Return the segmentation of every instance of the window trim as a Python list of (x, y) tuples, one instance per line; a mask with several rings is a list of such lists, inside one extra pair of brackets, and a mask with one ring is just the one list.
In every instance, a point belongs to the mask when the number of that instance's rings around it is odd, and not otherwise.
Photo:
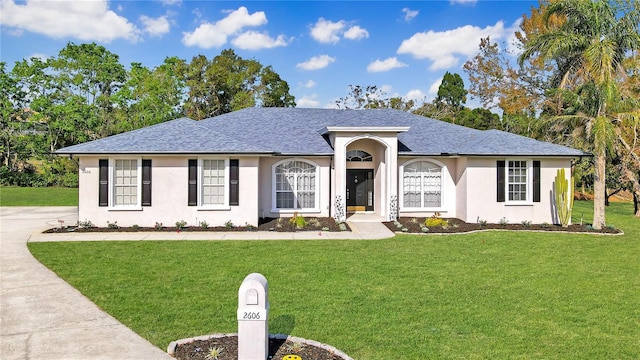
[[(197, 210), (230, 210), (229, 199), (229, 176), (230, 174), (229, 157), (198, 157), (197, 162)], [(203, 204), (204, 188), (205, 184), (204, 183), (203, 162), (206, 160), (220, 160), (224, 161), (224, 177), (223, 184), (224, 202), (221, 204)]]
[[(505, 158), (504, 175), (504, 201), (505, 205), (523, 205), (528, 206), (534, 204), (533, 197), (534, 194), (533, 189), (533, 159), (515, 158)], [(510, 168), (509, 163), (513, 161), (526, 162), (526, 200), (509, 200), (509, 187), (510, 183), (509, 178), (509, 170)]]
[[(110, 211), (138, 211), (142, 210), (142, 157), (117, 156), (117, 157), (109, 157), (108, 193), (108, 198), (109, 204), (107, 209)], [(116, 193), (115, 188), (116, 184), (115, 179), (115, 166), (116, 160), (136, 160), (137, 168), (136, 183), (137, 181), (136, 197), (137, 201), (135, 205), (115, 205), (115, 199)]]
[[(320, 213), (320, 166), (316, 163), (307, 159), (301, 158), (285, 158), (273, 164), (271, 170), (272, 179), (271, 188), (272, 194), (271, 213), (292, 213), (296, 212), (301, 213)], [(315, 173), (315, 185), (314, 200), (315, 208), (277, 208), (277, 181), (276, 168), (282, 164), (288, 162), (293, 162), (295, 161), (304, 162), (314, 167)]]
[[(429, 158), (418, 158), (416, 159), (412, 159), (405, 162), (400, 166), (399, 177), (400, 181), (399, 202), (400, 211), (414, 212), (419, 211), (426, 211), (430, 212), (434, 211), (441, 212), (445, 212), (446, 206), (446, 183), (444, 178), (448, 171), (447, 166), (443, 163), (437, 160)], [(440, 180), (440, 187), (441, 193), (440, 197), (441, 207), (404, 207), (404, 168), (407, 166), (417, 162), (428, 162), (438, 166), (440, 166), (441, 175)], [(420, 204), (425, 204), (422, 200)]]

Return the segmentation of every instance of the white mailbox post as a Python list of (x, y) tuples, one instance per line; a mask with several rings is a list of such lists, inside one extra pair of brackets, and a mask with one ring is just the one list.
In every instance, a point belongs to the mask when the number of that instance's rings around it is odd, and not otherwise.
[(268, 327), (268, 316), (269, 308), (267, 279), (261, 274), (257, 273), (253, 273), (246, 276), (239, 289), (237, 320), (238, 318), (238, 360), (266, 360), (268, 355), (268, 342), (269, 338)]

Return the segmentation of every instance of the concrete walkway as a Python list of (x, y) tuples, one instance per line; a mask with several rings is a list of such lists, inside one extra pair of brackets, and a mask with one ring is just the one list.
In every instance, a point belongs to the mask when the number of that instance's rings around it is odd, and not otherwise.
[(0, 211), (0, 358), (6, 360), (75, 359), (79, 360), (94, 359), (172, 359), (168, 354), (150, 343), (101, 310), (84, 296), (37, 261), (27, 249), (26, 244), (33, 232), (59, 225), (58, 220), (64, 220), (66, 224), (74, 224), (77, 220), (76, 208), (2, 207)]
[(77, 223), (77, 207), (1, 207), (0, 214), (0, 359), (7, 360), (74, 359), (173, 359), (162, 350), (156, 347), (101, 310), (88, 299), (36, 260), (27, 249), (26, 242), (45, 241), (153, 240), (309, 240), (345, 239), (364, 240), (389, 238), (395, 235), (372, 216), (354, 216), (347, 221), (353, 231), (340, 233), (318, 232), (280, 233), (276, 232), (228, 233), (200, 232), (164, 233), (88, 233), (42, 234), (43, 230), (57, 226)]

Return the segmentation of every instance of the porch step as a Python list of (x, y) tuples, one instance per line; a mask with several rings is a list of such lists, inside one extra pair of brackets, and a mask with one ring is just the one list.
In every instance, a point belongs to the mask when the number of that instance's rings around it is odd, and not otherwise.
[(376, 222), (380, 223), (385, 221), (387, 220), (383, 217), (376, 214), (368, 213), (356, 213), (349, 216), (345, 219), (349, 222)]

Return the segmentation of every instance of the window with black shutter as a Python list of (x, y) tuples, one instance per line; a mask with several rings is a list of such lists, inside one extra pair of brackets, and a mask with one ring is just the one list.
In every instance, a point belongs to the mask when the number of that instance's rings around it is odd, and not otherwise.
[(501, 160), (497, 161), (497, 202), (505, 202), (505, 162), (504, 160)]
[(230, 159), (229, 162), (229, 205), (239, 205), (239, 159)]
[(109, 159), (100, 159), (99, 162), (99, 207), (105, 207), (109, 206)]
[(540, 170), (540, 165), (541, 165), (540, 161), (533, 161), (533, 201), (536, 202), (540, 202), (541, 200), (541, 191)]
[(151, 206), (152, 190), (151, 186), (152, 182), (152, 175), (151, 171), (152, 161), (149, 159), (142, 159), (142, 199), (141, 206)]
[(189, 159), (188, 162), (188, 206), (198, 206), (197, 195), (197, 186), (198, 188), (197, 179), (198, 173), (197, 169), (198, 163), (197, 159)]

